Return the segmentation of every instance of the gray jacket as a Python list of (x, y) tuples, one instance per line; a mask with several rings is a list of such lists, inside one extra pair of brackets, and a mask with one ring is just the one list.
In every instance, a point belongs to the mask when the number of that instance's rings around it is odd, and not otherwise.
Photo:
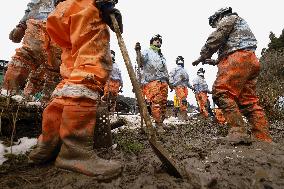
[(122, 87), (123, 83), (121, 72), (119, 68), (117, 63), (115, 62), (113, 62), (112, 70), (110, 75), (110, 79), (115, 80), (120, 82), (120, 83)]
[(52, 12), (55, 8), (55, 6), (58, 0), (31, 0), (31, 2), (27, 4), (27, 9), (25, 10), (25, 14), (23, 18), (22, 18), (20, 22), (23, 23), (30, 19), (41, 20), (47, 20), (47, 18), (50, 12)]
[(208, 88), (208, 86), (205, 80), (206, 79), (200, 76), (198, 76), (192, 81), (194, 82), (192, 82), (195, 93), (206, 92), (210, 92)]
[(245, 20), (240, 17), (234, 13), (222, 18), (217, 25), (216, 29), (208, 38), (205, 45), (202, 48), (200, 53), (202, 61), (211, 57), (214, 53), (218, 51), (218, 58), (219, 60), (225, 56), (238, 50), (248, 50), (255, 51), (257, 47), (257, 41), (255, 37)]
[(142, 84), (146, 84), (153, 81), (158, 80), (162, 82), (168, 82), (169, 77), (167, 68), (166, 64), (166, 60), (163, 56), (158, 54), (158, 52), (155, 52), (153, 49), (149, 48), (142, 52), (143, 68), (142, 66), (141, 73), (141, 82)]
[(191, 87), (191, 85), (189, 83), (189, 77), (186, 71), (182, 66), (178, 65), (177, 67), (172, 70), (169, 74), (169, 81), (170, 85), (175, 86), (173, 87), (179, 86), (183, 86), (192, 88)]

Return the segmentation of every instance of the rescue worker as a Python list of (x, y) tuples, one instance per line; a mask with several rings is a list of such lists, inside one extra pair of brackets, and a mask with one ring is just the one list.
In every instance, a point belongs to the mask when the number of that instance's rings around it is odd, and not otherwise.
[(110, 104), (109, 103), (110, 108), (109, 108), (112, 113), (115, 111), (117, 98), (119, 92), (122, 92), (123, 84), (123, 82), (120, 69), (119, 69), (118, 65), (115, 61), (115, 53), (112, 49), (111, 51), (112, 65), (113, 66), (112, 69), (110, 76), (104, 87), (104, 95), (102, 96), (102, 100), (105, 101), (109, 102)]
[(169, 86), (171, 90), (175, 89), (175, 93), (179, 101), (179, 119), (183, 120), (187, 120), (189, 119), (187, 113), (187, 104), (188, 87), (191, 88), (192, 88), (190, 84), (189, 83), (189, 77), (185, 69), (184, 68), (184, 59), (182, 56), (178, 56), (176, 59), (176, 61), (177, 67), (172, 70), (169, 74)]
[(88, 175), (100, 180), (109, 179), (119, 175), (122, 171), (122, 167), (120, 163), (114, 160), (105, 160), (98, 157), (93, 150), (94, 130), (96, 118), (97, 101), (100, 100), (99, 95), (102, 91), (112, 69), (111, 55), (109, 46), (110, 36), (108, 25), (113, 29), (111, 23), (110, 14), (114, 14), (119, 24), (122, 33), (122, 21), (120, 12), (114, 8), (116, 2), (107, 0), (103, 1), (83, 0), (68, 0), (58, 4), (56, 8), (49, 16), (47, 20), (47, 31), (52, 40), (58, 44), (62, 49), (60, 72), (63, 79), (57, 86), (52, 95), (52, 100), (45, 109), (43, 113), (42, 130), (42, 134), (39, 136), (37, 146), (29, 155), (30, 161), (38, 164), (48, 162), (56, 157), (55, 166)]
[[(162, 39), (161, 35), (158, 34), (153, 36), (150, 40), (150, 48), (145, 50), (140, 54), (142, 54), (141, 61), (142, 59), (141, 70), (141, 82), (143, 85), (143, 91), (148, 101), (151, 105), (151, 112), (156, 124), (157, 130), (159, 132), (163, 132), (165, 127), (163, 123), (166, 115), (166, 108), (168, 92), (168, 87), (169, 77), (165, 58), (161, 51)], [(141, 50), (140, 44), (136, 42), (135, 50)]]
[(174, 113), (175, 117), (178, 117), (178, 115), (180, 107), (180, 103), (179, 99), (175, 93), (174, 98)]
[(197, 77), (193, 80), (192, 85), (193, 83), (193, 89), (195, 93), (195, 95), (197, 102), (199, 108), (200, 114), (206, 118), (209, 116), (208, 109), (207, 104), (208, 106), (208, 98), (207, 94), (212, 92), (208, 89), (208, 86), (205, 80), (204, 76), (205, 70), (202, 68), (200, 68), (197, 72)]
[(59, 67), (61, 62), (60, 58), (61, 50), (57, 45), (50, 40), (46, 30), (46, 19), (49, 14), (61, 0), (39, 0), (35, 1), (33, 0), (29, 3), (25, 14), (19, 23), (10, 33), (9, 38), (16, 43), (20, 43), (23, 37), (22, 47), (18, 48), (8, 65), (7, 71), (4, 78), (3, 91), (7, 90), (9, 94), (15, 94), (25, 87), (24, 92), (26, 97), (32, 96), (39, 92), (43, 91), (45, 97), (44, 98), (48, 100), (52, 92), (60, 80)]
[[(227, 139), (232, 143), (249, 142), (249, 137), (246, 132), (245, 125), (242, 115), (244, 115), (252, 126), (252, 136), (257, 139), (262, 141), (271, 142), (272, 140), (269, 131), (268, 123), (263, 110), (258, 104), (258, 98), (255, 92), (257, 80), (260, 70), (260, 65), (255, 53), (257, 46), (257, 41), (246, 21), (237, 14), (232, 12), (232, 7), (219, 9), (216, 13), (209, 17), (209, 25), (216, 29), (208, 38), (200, 53), (201, 56), (191, 64), (195, 66), (202, 62), (213, 65), (218, 65), (218, 71), (216, 80), (213, 86), (213, 99), (215, 102), (222, 110), (226, 120), (231, 127)], [(211, 56), (218, 51), (218, 60), (210, 60)]]

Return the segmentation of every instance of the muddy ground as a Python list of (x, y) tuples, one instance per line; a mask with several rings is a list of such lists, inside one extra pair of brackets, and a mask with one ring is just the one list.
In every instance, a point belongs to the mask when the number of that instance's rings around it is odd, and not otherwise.
[(12, 157), (0, 167), (0, 188), (85, 188), (127, 188), (131, 189), (136, 188), (156, 188), (160, 189), (185, 188), (227, 188), (237, 188), (244, 189), (248, 188), (257, 189), (279, 189), (284, 188), (284, 121), (271, 123), (271, 131), (275, 144), (268, 144), (260, 142), (254, 142), (250, 145), (246, 146), (241, 145), (237, 146), (231, 146), (221, 139), (227, 134), (227, 127), (219, 125), (211, 121), (196, 118), (185, 124), (176, 125), (168, 124), (169, 129), (165, 134), (158, 136), (161, 143), (172, 155), (184, 172), (185, 178), (181, 179), (170, 176), (165, 170), (149, 146), (146, 135), (142, 133), (140, 129), (134, 130), (122, 129), (113, 134), (117, 148), (113, 150), (101, 151), (98, 154), (103, 157), (119, 160), (124, 163), (124, 169), (122, 175), (118, 178), (107, 183), (99, 183), (93, 178), (59, 169), (50, 164), (42, 166), (36, 166), (27, 164), (27, 159), (26, 155)]

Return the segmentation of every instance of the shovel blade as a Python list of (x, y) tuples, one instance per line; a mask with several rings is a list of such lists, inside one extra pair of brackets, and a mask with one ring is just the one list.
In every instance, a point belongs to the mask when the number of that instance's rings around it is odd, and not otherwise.
[(167, 172), (171, 175), (178, 178), (182, 178), (182, 172), (171, 157), (170, 156), (168, 152), (155, 140), (151, 139), (149, 139), (149, 142), (154, 152), (158, 157), (166, 168)]

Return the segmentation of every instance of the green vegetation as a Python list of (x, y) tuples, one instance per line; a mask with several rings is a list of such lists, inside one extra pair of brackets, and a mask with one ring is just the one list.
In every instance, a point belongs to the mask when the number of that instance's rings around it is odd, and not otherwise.
[(144, 149), (144, 145), (141, 143), (137, 141), (123, 139), (123, 140), (118, 141), (118, 144), (119, 146), (124, 152), (129, 153), (133, 153), (137, 155), (140, 152)]
[(140, 141), (138, 140), (141, 140), (134, 137), (137, 136), (137, 130), (122, 129), (115, 135), (113, 135), (114, 144), (115, 143), (117, 143), (119, 148), (123, 151), (127, 153), (132, 153), (137, 155), (145, 148), (143, 143)]
[(283, 28), (281, 35), (277, 38), (273, 32), (270, 32), (269, 39), (270, 37), (270, 43), (268, 44), (269, 50), (275, 49), (273, 50), (278, 50), (282, 48), (284, 48), (284, 30)]
[(267, 115), (270, 120), (280, 120), (284, 118), (284, 113), (282, 109), (277, 108), (277, 104), (280, 97), (284, 95), (284, 30), (282, 30), (282, 34), (277, 38), (274, 33), (271, 32), (269, 36), (270, 42), (268, 45), (268, 49), (262, 49), (262, 56), (260, 59), (261, 65), (262, 67), (260, 75), (258, 80), (257, 91), (260, 97), (260, 102), (262, 106), (265, 110)]

